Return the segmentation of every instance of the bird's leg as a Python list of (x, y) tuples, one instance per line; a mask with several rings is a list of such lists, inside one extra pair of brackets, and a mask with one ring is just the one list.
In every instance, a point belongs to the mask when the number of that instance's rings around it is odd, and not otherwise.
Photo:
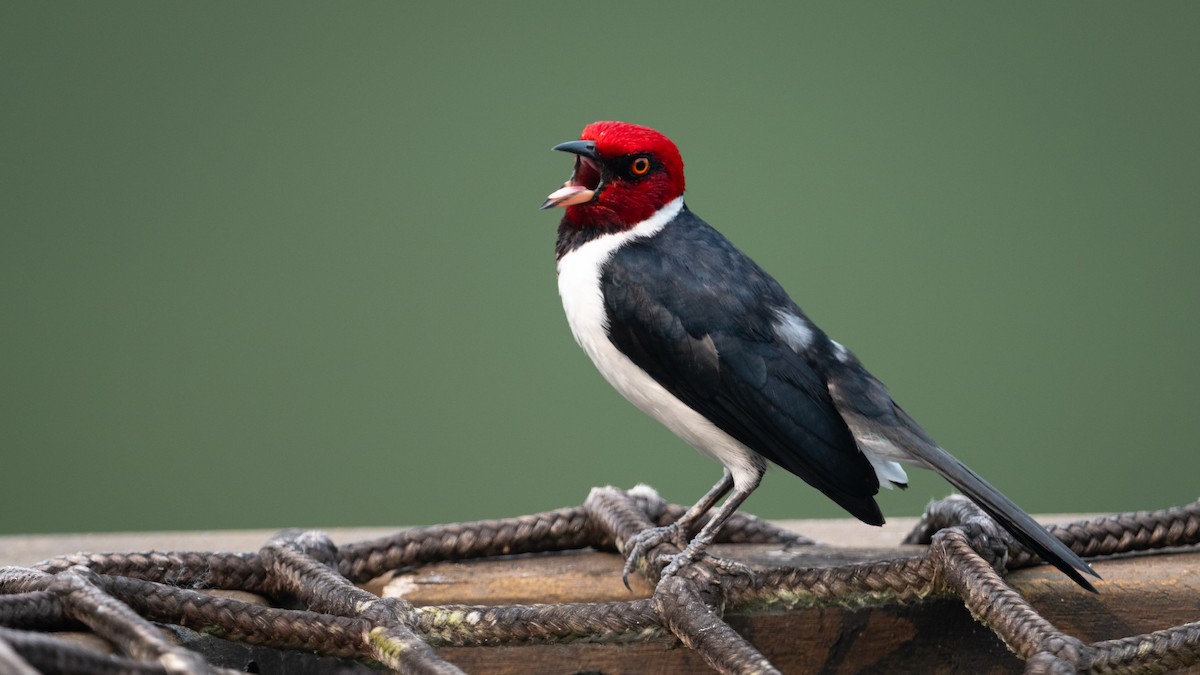
[[(736, 489), (702, 529), (690, 542), (682, 552), (674, 557), (668, 566), (662, 571), (661, 578), (666, 578), (676, 573), (685, 566), (693, 563), (705, 555), (705, 551), (724, 524), (750, 495), (757, 483), (748, 489)], [(712, 558), (717, 567), (729, 572), (738, 573), (748, 573), (746, 565), (727, 559), (714, 558)]]
[(647, 552), (660, 544), (668, 542), (676, 544), (681, 551), (689, 547), (688, 538), (693, 524), (710, 510), (721, 498), (732, 490), (734, 485), (732, 476), (729, 470), (725, 469), (722, 477), (696, 504), (691, 507), (676, 521), (667, 525), (647, 529), (632, 537), (626, 544), (626, 558), (622, 578), (625, 585), (629, 589), (628, 575), (636, 568), (638, 560), (644, 558)]

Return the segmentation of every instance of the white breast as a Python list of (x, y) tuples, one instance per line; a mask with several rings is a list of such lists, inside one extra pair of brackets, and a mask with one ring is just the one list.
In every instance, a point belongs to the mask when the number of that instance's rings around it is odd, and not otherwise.
[(558, 286), (569, 325), (576, 340), (609, 383), (631, 403), (666, 426), (678, 436), (701, 452), (718, 460), (731, 471), (736, 487), (751, 490), (758, 482), (764, 462), (757, 454), (734, 439), (672, 395), (613, 345), (607, 336), (607, 322), (600, 285), (600, 277), (604, 265), (618, 249), (636, 239), (656, 234), (678, 215), (684, 205), (681, 197), (666, 205), (651, 217), (628, 230), (594, 239), (566, 254), (558, 261)]

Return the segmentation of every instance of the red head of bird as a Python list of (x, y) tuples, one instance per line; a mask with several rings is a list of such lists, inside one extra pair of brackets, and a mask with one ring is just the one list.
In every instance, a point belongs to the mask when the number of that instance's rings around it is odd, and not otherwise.
[(554, 148), (576, 154), (574, 172), (562, 188), (549, 195), (542, 208), (566, 207), (563, 226), (579, 228), (595, 227), (625, 229), (641, 222), (684, 193), (685, 185), (683, 163), (677, 148), (669, 138), (654, 129), (625, 122), (601, 121), (585, 126), (579, 140), (561, 144)]

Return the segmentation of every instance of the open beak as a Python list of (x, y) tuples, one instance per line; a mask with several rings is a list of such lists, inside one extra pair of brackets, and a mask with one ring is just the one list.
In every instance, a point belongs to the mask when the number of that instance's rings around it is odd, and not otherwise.
[(553, 150), (568, 152), (576, 155), (574, 170), (570, 179), (559, 189), (550, 194), (540, 208), (564, 207), (585, 203), (594, 199), (601, 182), (602, 174), (598, 162), (594, 141), (571, 141), (554, 146)]

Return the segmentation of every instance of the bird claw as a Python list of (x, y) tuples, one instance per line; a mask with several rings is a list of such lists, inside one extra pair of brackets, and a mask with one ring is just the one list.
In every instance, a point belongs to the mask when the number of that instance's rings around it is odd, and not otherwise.
[(688, 566), (704, 558), (719, 572), (725, 574), (754, 578), (756, 574), (752, 567), (744, 563), (732, 559), (715, 556), (702, 550), (695, 550), (690, 546), (681, 553), (671, 556), (671, 561), (662, 571), (660, 577), (660, 584), (664, 580), (676, 575)]
[[(665, 526), (653, 527), (642, 531), (630, 538), (626, 544), (626, 557), (623, 569), (622, 580), (627, 590), (632, 590), (628, 581), (629, 575), (637, 569), (639, 561), (644, 561), (648, 552), (661, 544), (668, 543), (673, 544), (682, 551), (686, 551), (688, 543), (685, 534), (676, 522)], [(672, 556), (672, 564), (684, 553), (680, 553)]]
[(714, 556), (706, 553), (705, 546), (687, 541), (684, 531), (674, 523), (669, 525), (651, 528), (638, 533), (627, 542), (627, 553), (622, 576), (622, 581), (628, 590), (632, 590), (628, 581), (629, 575), (637, 569), (639, 561), (645, 560), (648, 552), (661, 544), (672, 543), (682, 552), (668, 556), (669, 562), (660, 574), (660, 580), (676, 575), (687, 566), (707, 556), (711, 564), (719, 571), (725, 574), (754, 577), (756, 572), (749, 565), (732, 559)]
[(719, 557), (708, 554), (711, 562), (718, 570), (729, 575), (744, 576), (753, 578), (757, 575), (752, 567), (744, 563), (728, 558)]
[(670, 562), (662, 571), (660, 575), (660, 582), (665, 579), (675, 575), (686, 566), (694, 563), (706, 554), (702, 551), (697, 552), (689, 546), (680, 553), (672, 556)]

